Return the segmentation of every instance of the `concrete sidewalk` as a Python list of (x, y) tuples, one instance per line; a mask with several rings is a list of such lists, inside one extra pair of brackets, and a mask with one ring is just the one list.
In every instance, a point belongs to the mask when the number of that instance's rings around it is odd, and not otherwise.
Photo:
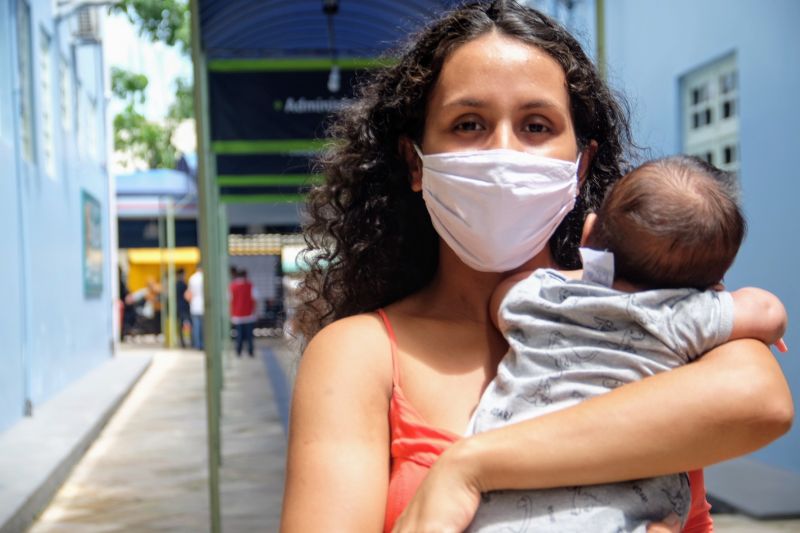
[[(30, 528), (30, 533), (209, 532), (207, 476), (204, 356), (200, 352), (151, 350), (152, 364), (38, 521)], [(279, 527), (286, 444), (284, 428), (288, 406), (294, 363), (292, 352), (281, 339), (259, 343), (260, 356), (254, 359), (226, 358), (222, 424), (223, 464), (221, 471), (222, 527), (224, 533), (277, 532)], [(715, 515), (716, 531), (724, 533), (759, 533), (800, 532), (800, 520), (756, 521), (739, 515)], [(132, 349), (144, 352), (147, 348)]]
[[(207, 473), (204, 358), (202, 352), (161, 350), (154, 353), (152, 365), (43, 514), (30, 530), (34, 533), (73, 532), (209, 532)], [(284, 472), (285, 434), (267, 376), (263, 358), (253, 359), (226, 359), (222, 425), (223, 463), (221, 474), (222, 525), (225, 532), (278, 531)]]
[(0, 532), (16, 533), (26, 528), (47, 504), (64, 481), (73, 467), (81, 458), (150, 363), (151, 358), (149, 353), (123, 353), (111, 358), (35, 409), (33, 416), (25, 418), (0, 434)]

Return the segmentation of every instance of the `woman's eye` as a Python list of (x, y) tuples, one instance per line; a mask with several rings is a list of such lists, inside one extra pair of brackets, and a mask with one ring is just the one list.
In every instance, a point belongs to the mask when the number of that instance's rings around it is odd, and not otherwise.
[(482, 125), (475, 121), (462, 121), (455, 125), (455, 130), (460, 131), (479, 131), (484, 129)]
[(526, 132), (531, 133), (544, 133), (550, 131), (550, 129), (547, 125), (540, 123), (529, 123), (524, 128)]

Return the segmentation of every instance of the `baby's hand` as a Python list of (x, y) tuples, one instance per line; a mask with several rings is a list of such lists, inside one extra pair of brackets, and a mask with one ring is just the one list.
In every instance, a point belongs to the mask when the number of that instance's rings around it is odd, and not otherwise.
[(774, 344), (774, 345), (780, 353), (787, 353), (788, 351), (788, 347), (785, 342), (783, 338), (781, 336), (781, 338), (777, 340)]
[(777, 296), (765, 290), (751, 287), (746, 287), (730, 293), (734, 301), (733, 328), (730, 339), (753, 338), (760, 340), (768, 345), (774, 344), (780, 352), (785, 352), (787, 348), (783, 339), (787, 326), (788, 319), (785, 308)]

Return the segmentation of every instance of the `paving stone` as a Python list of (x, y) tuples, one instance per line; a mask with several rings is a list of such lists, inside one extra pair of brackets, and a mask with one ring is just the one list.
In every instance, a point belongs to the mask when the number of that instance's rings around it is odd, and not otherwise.
[[(49, 506), (30, 529), (30, 533), (192, 532), (199, 533), (209, 531), (204, 358), (201, 352), (155, 350), (152, 365), (74, 470)], [(279, 526), (286, 440), (261, 357), (253, 359), (225, 358), (225, 388), (223, 392), (221, 494), (223, 531), (236, 533), (277, 531)]]

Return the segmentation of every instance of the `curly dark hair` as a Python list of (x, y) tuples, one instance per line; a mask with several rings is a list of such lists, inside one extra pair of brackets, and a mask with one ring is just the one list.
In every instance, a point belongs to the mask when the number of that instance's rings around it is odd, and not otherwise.
[(437, 270), (439, 241), (420, 193), (411, 191), (409, 167), (400, 150), (400, 140), (408, 137), (421, 146), (428, 100), (446, 58), (459, 46), (489, 32), (498, 32), (543, 49), (563, 67), (567, 81), (573, 123), (580, 149), (594, 139), (598, 145), (586, 182), (572, 212), (564, 219), (549, 243), (555, 260), (563, 268), (577, 268), (580, 264), (577, 250), (585, 213), (598, 205), (608, 185), (620, 177), (626, 148), (632, 145), (627, 109), (610, 91), (575, 38), (546, 15), (508, 0), (469, 3), (443, 15), (411, 39), (394, 63), (378, 71), (357, 88), (355, 101), (338, 114), (327, 133), (333, 140), (317, 162), (327, 180), (310, 192), (307, 199), (306, 258), (311, 265), (303, 283), (295, 326), (308, 339), (330, 321), (385, 306), (423, 288)]

